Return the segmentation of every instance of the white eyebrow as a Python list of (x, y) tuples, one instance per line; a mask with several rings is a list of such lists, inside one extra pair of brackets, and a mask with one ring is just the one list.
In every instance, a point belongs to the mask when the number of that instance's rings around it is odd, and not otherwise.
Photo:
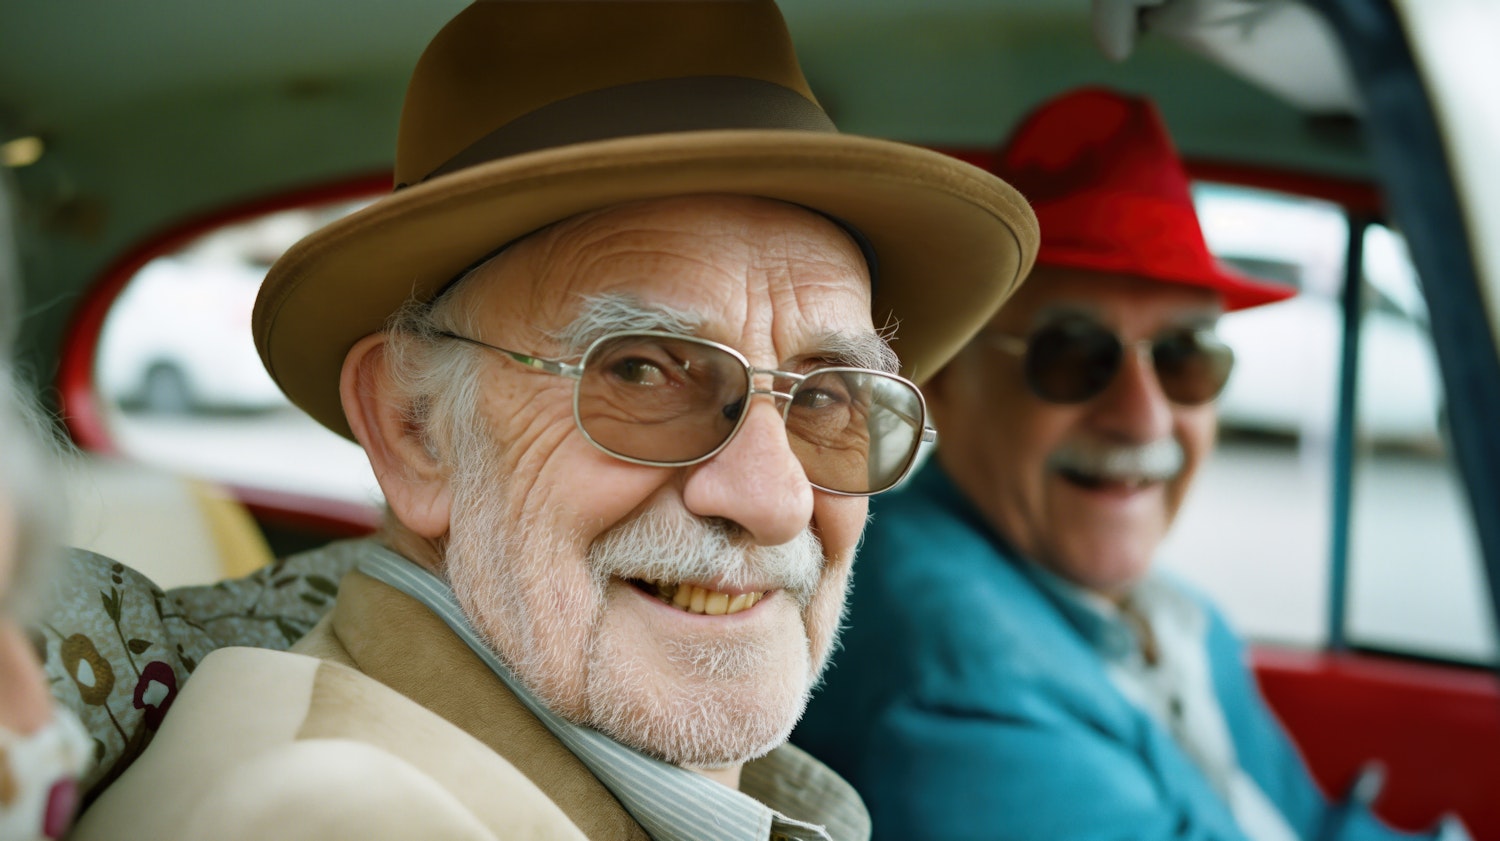
[(581, 354), (595, 341), (605, 335), (616, 332), (656, 331), (693, 336), (704, 320), (694, 313), (659, 304), (649, 304), (632, 295), (621, 293), (586, 296), (582, 310), (569, 324), (552, 333), (552, 337), (570, 354)]
[(830, 332), (822, 336), (816, 344), (817, 351), (806, 356), (825, 358), (842, 367), (858, 367), (894, 374), (900, 371), (899, 360), (886, 339), (872, 331), (865, 333)]
[[(567, 354), (581, 355), (591, 344), (604, 335), (617, 332), (656, 331), (695, 337), (705, 321), (700, 315), (665, 305), (645, 302), (625, 292), (587, 296), (579, 314), (567, 325), (551, 334)], [(828, 332), (819, 337), (810, 353), (801, 354), (805, 358), (823, 358), (838, 366), (857, 367), (892, 373), (899, 372), (899, 361), (885, 338), (872, 331), (867, 333)]]

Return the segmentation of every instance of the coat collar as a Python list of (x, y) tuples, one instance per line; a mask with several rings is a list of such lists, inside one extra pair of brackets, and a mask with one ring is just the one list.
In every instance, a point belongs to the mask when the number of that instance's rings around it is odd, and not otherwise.
[(356, 571), (343, 578), (332, 616), (332, 631), (349, 655), (357, 669), (439, 715), (501, 755), (534, 782), (590, 839), (629, 839), (643, 841), (649, 837), (611, 793), (521, 702), (505, 685), (435, 614), (409, 596)]
[[(658, 839), (702, 838), (706, 821), (720, 821), (717, 837), (741, 837), (723, 834), (731, 827), (753, 840), (774, 831), (789, 838), (863, 839), (869, 835), (869, 816), (853, 789), (827, 767), (788, 744), (745, 766), (741, 794), (632, 751), (591, 731), (561, 720), (526, 693), (467, 625), (444, 582), (372, 541), (355, 571), (343, 580), (332, 620), (333, 630), (358, 668), (446, 718), (501, 754), (534, 780), (592, 838), (644, 837), (646, 831)], [(568, 808), (581, 799), (609, 803), (603, 833), (597, 833)]]

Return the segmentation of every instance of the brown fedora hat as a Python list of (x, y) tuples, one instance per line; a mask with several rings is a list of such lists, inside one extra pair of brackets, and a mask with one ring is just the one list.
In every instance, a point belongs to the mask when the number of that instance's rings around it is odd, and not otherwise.
[(908, 376), (920, 381), (940, 368), (1014, 291), (1030, 268), (1038, 246), (1035, 216), (1020, 194), (989, 173), (938, 153), (894, 142), (839, 134), (807, 88), (779, 11), (771, 0), (565, 0), (479, 0), (452, 20), (427, 47), (412, 77), (401, 119), (393, 194), (304, 238), (271, 267), (252, 316), (256, 343), (266, 367), (291, 400), (332, 430), (350, 436), (337, 389), (343, 359), (356, 340), (380, 330), (405, 300), (429, 301), (457, 276), (503, 244), (578, 213), (640, 199), (711, 193), (766, 197), (812, 208), (841, 221), (864, 237), (877, 262), (873, 314), (876, 325), (898, 324), (894, 347)]

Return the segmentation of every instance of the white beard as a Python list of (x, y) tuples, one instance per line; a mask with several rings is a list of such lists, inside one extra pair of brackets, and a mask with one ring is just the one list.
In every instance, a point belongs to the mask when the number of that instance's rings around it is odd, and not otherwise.
[[(734, 526), (655, 508), (605, 533), (585, 550), (576, 537), (545, 526), (536, 515), (514, 510), (505, 482), (495, 480), (491, 459), (460, 459), (444, 570), (471, 625), (532, 693), (555, 712), (574, 723), (599, 730), (619, 742), (676, 765), (705, 768), (733, 766), (765, 754), (788, 739), (831, 649), (842, 607), (847, 564), (837, 564), (837, 575), (825, 576), (821, 544), (809, 529), (782, 547), (754, 546)], [(623, 580), (715, 580), (774, 582), (783, 591), (756, 608), (781, 613), (732, 635), (720, 630), (662, 638), (626, 600), (644, 598)], [(828, 598), (839, 600), (830, 613)]]

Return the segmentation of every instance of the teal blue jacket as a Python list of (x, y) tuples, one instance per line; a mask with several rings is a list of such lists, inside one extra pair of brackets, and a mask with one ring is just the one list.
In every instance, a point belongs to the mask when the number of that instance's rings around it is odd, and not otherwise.
[[(1244, 839), (1227, 805), (1166, 729), (1125, 699), (1109, 680), (1103, 662), (1078, 624), (994, 532), (935, 464), (929, 464), (903, 489), (872, 501), (873, 516), (856, 563), (851, 609), (842, 649), (792, 739), (846, 777), (862, 794), (874, 820), (874, 838), (913, 841), (1092, 839)], [(1265, 706), (1247, 667), (1245, 649), (1216, 610), (1205, 602), (1213, 680), (1241, 765), (1305, 840), (1404, 838), (1357, 805), (1330, 805), (1319, 793), (1290, 741)]]

